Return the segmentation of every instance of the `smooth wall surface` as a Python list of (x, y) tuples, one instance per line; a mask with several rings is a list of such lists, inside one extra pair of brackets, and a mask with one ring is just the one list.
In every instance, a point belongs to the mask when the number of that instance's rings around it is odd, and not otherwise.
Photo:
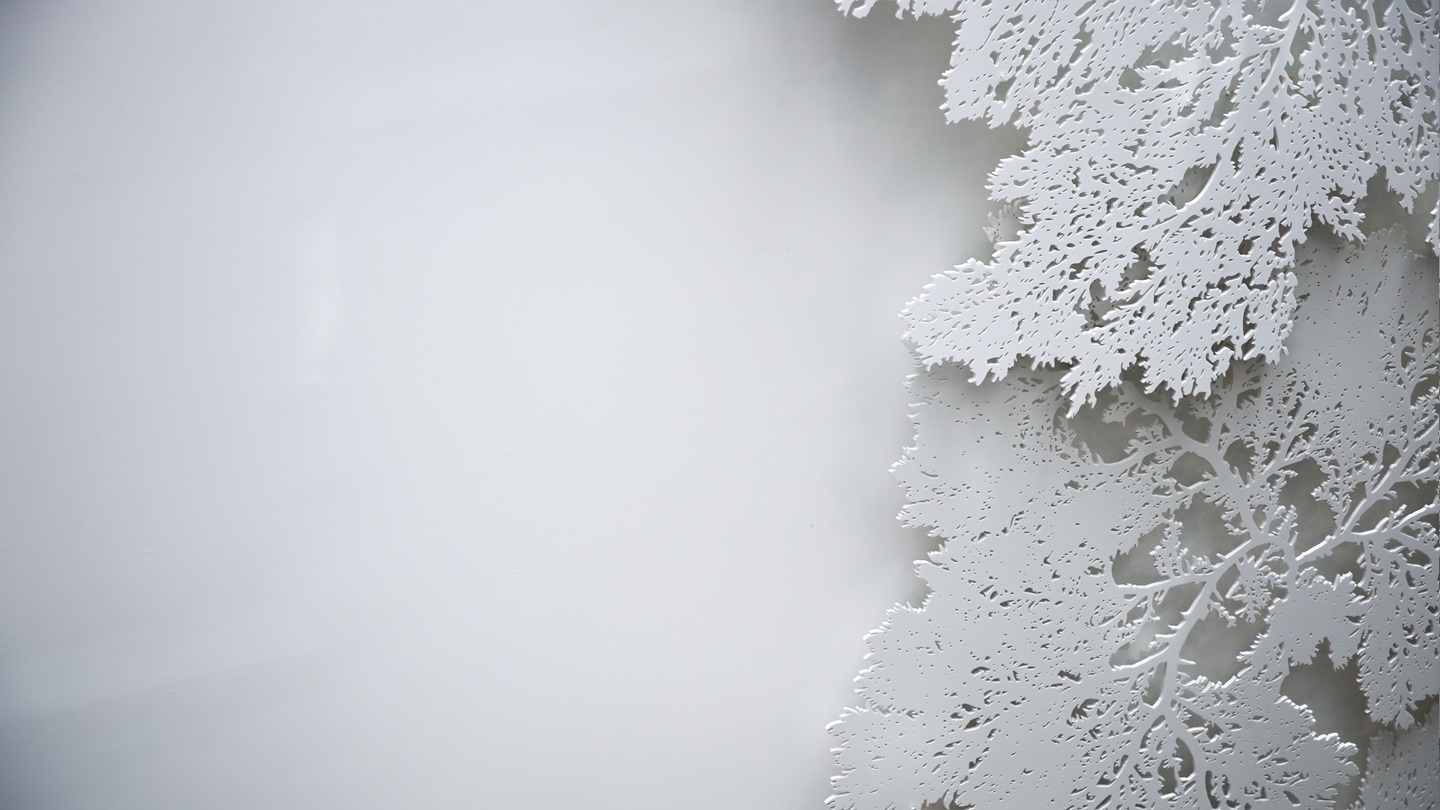
[(824, 728), (849, 701), (866, 633), (891, 602), (916, 596), (909, 563), (928, 542), (894, 523), (901, 495), (887, 471), (908, 439), (899, 309), (930, 275), (984, 248), (984, 175), (1010, 144), (1007, 135), (943, 125), (935, 79), (948, 61), (948, 23), (843, 18), (828, 0), (557, 2), (7, 2), (0, 6), (0, 808), (819, 808), (832, 770)]

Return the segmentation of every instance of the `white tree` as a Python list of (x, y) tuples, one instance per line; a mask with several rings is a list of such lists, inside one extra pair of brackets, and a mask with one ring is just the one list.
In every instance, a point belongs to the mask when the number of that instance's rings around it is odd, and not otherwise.
[[(1187, 0), (1181, 3), (1144, 0), (897, 0), (902, 13), (951, 14), (959, 27), (951, 65), (944, 78), (947, 117), (1021, 127), (1027, 148), (1002, 162), (989, 179), (993, 199), (1017, 208), (1022, 228), (1014, 238), (1000, 242), (991, 261), (972, 260), (936, 279), (907, 310), (908, 336), (927, 365), (952, 361), (968, 365), (976, 380), (1003, 376), (1025, 358), (1039, 365), (1068, 364), (1062, 380), (1067, 395), (1086, 403), (1136, 365), (1145, 391), (1165, 387), (1175, 396), (1209, 393), (1213, 381), (1238, 361), (1279, 358), (1303, 280), (1293, 272), (1296, 249), (1317, 222), (1353, 240), (1360, 237), (1361, 203), (1378, 171), (1407, 210), (1440, 173), (1440, 10), (1434, 0)], [(875, 0), (838, 0), (841, 8), (863, 15)]]
[[(1299, 270), (1311, 281), (1297, 311), (1290, 352), (1274, 363), (1236, 363), (1207, 397), (1190, 397), (1174, 408), (1131, 373), (1070, 419), (1061, 371), (1018, 371), (1001, 383), (972, 387), (952, 365), (922, 371), (914, 377), (916, 442), (896, 468), (910, 499), (902, 517), (945, 541), (919, 569), (931, 592), (921, 606), (899, 606), (869, 639), (872, 653), (860, 680), (861, 702), (832, 727), (841, 740), (833, 806), (850, 810), (917, 808), (930, 801), (980, 808), (1331, 808), (1338, 786), (1356, 777), (1356, 742), (1319, 732), (1303, 697), (1286, 692), (1290, 669), (1325, 654), (1337, 667), (1353, 661), (1372, 722), (1406, 730), (1440, 683), (1440, 591), (1436, 567), (1440, 335), (1435, 263), (1409, 254), (1399, 232), (1373, 235), (1364, 248), (1318, 237), (1304, 248)], [(1377, 738), (1363, 796), (1403, 795), (1383, 774), (1406, 772), (1415, 744)]]

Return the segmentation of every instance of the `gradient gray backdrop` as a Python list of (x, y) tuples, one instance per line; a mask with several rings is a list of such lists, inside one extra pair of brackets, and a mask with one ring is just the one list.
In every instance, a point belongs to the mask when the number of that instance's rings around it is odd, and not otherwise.
[(933, 274), (983, 249), (984, 179), (1009, 137), (942, 123), (937, 77), (948, 61), (949, 23), (843, 18), (828, 0), (560, 2), (80, 2), (0, 3), (0, 809), (99, 808), (818, 808), (831, 771), (825, 727), (849, 701), (866, 631), (916, 588), (909, 564), (926, 542), (894, 523), (901, 495), (886, 471), (908, 438), (899, 307)]

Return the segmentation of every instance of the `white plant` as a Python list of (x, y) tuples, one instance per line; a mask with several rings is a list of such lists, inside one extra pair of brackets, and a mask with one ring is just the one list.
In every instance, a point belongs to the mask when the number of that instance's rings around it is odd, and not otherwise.
[[(1058, 370), (1019, 370), (1001, 382), (972, 387), (954, 365), (922, 370), (912, 379), (917, 437), (895, 471), (909, 494), (903, 520), (929, 529), (944, 542), (919, 569), (931, 592), (920, 606), (898, 606), (869, 640), (872, 652), (859, 681), (860, 703), (835, 724), (839, 770), (830, 804), (845, 810), (916, 808), (931, 802), (978, 809), (1334, 807), (1337, 788), (1357, 778), (1357, 741), (1316, 731), (1314, 713), (1286, 682), (1294, 666), (1314, 663), (1353, 666), (1370, 721), (1387, 729), (1372, 742), (1361, 794), (1365, 807), (1433, 807), (1434, 788), (1395, 782), (1434, 779), (1434, 737), (1437, 721), (1414, 725), (1440, 684), (1440, 588), (1436, 576), (1440, 333), (1435, 262), (1409, 254), (1400, 233), (1387, 230), (1358, 247), (1318, 236), (1303, 248), (1298, 270), (1306, 277), (1289, 352), (1272, 363), (1236, 362), (1208, 394), (1172, 406), (1133, 371), (1069, 419), (1065, 380)], [(1394, 804), (1393, 796), (1418, 796), (1424, 804)]]
[[(1002, 161), (989, 180), (992, 198), (1017, 209), (1021, 227), (1016, 237), (998, 243), (991, 261), (970, 261), (936, 279), (907, 310), (908, 337), (927, 366), (952, 360), (967, 365), (976, 380), (1003, 376), (1024, 359), (1040, 365), (1067, 364), (1062, 386), (1075, 402), (1089, 402), (1134, 366), (1145, 391), (1166, 387), (1173, 396), (1209, 393), (1213, 381), (1240, 360), (1279, 358), (1304, 281), (1293, 272), (1296, 250), (1317, 222), (1350, 239), (1360, 239), (1361, 204), (1378, 172), (1407, 210), (1440, 173), (1440, 10), (1434, 0), (1186, 0), (1178, 3), (1147, 0), (899, 0), (900, 10), (920, 15), (952, 14), (959, 28), (950, 68), (944, 78), (947, 117), (1021, 127), (1029, 140), (1022, 153)], [(863, 15), (875, 0), (838, 0), (841, 8)]]
[(1431, 808), (1440, 807), (1440, 776), (1437, 772), (1437, 760), (1440, 756), (1440, 708), (1432, 708), (1425, 724), (1397, 733), (1386, 730), (1379, 732), (1370, 742), (1367, 774), (1361, 787), (1358, 810), (1385, 810)]

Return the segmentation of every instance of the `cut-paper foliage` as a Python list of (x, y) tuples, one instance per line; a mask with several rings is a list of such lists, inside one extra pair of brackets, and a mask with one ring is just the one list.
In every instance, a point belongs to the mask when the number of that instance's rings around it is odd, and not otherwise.
[[(1297, 272), (1305, 276), (1288, 352), (1269, 362), (1234, 363), (1207, 394), (1172, 404), (1133, 369), (1072, 416), (1063, 373), (1020, 368), (1000, 382), (974, 387), (953, 364), (921, 369), (912, 379), (916, 436), (896, 471), (909, 497), (902, 518), (943, 540), (919, 570), (930, 592), (921, 605), (898, 605), (873, 635), (856, 705), (833, 726), (839, 770), (831, 803), (838, 810), (901, 810), (929, 805), (981, 808), (1334, 808), (1339, 789), (1360, 780), (1361, 746), (1368, 746), (1368, 766), (1359, 787), (1363, 807), (1422, 807), (1392, 797), (1433, 795), (1434, 786), (1411, 784), (1422, 765), (1434, 774), (1434, 697), (1440, 682), (1440, 596), (1437, 517), (1440, 328), (1435, 261), (1410, 254), (1400, 233), (1391, 229), (1360, 245), (1317, 234), (1301, 251)], [(1351, 686), (1379, 735), (1354, 741), (1319, 729), (1310, 701), (1289, 677), (1301, 665), (1353, 673)]]
[[(959, 29), (944, 81), (947, 117), (1019, 127), (1028, 139), (1022, 152), (1001, 162), (990, 177), (991, 197), (1017, 212), (1018, 232), (999, 242), (990, 261), (972, 260), (937, 278), (907, 310), (908, 336), (924, 363), (963, 362), (976, 380), (1003, 376), (1022, 362), (1067, 365), (1061, 388), (1076, 402), (1089, 402), (1135, 367), (1144, 390), (1203, 395), (1236, 362), (1279, 358), (1305, 278), (1294, 270), (1296, 251), (1317, 223), (1352, 240), (1361, 238), (1362, 200), (1380, 182), (1409, 210), (1440, 175), (1440, 10), (1434, 0), (1186, 1), (899, 0), (899, 9), (921, 15), (951, 14)], [(863, 15), (875, 0), (838, 0), (841, 8)]]

